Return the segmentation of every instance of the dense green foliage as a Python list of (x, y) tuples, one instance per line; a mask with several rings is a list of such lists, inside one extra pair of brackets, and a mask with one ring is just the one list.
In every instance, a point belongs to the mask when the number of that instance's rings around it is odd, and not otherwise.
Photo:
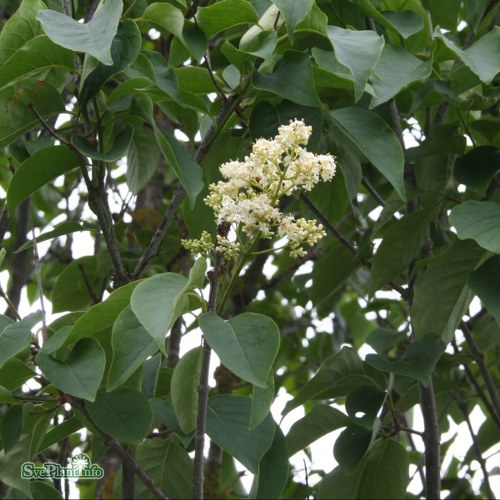
[[(493, 498), (499, 472), (493, 468), (500, 424), (500, 239), (499, 2), (482, 0), (126, 0), (5, 0), (0, 3), (0, 241), (1, 301), (6, 308), (0, 319), (0, 496), (7, 498), (67, 498), (68, 480), (27, 481), (19, 475), (24, 461), (67, 463), (69, 456), (84, 452), (105, 469), (104, 479), (76, 481), (80, 498), (192, 498), (202, 488), (208, 498), (436, 498), (442, 489), (452, 498)], [(327, 235), (303, 257), (293, 258), (268, 239), (242, 236), (249, 248), (240, 260), (228, 260), (219, 252), (192, 256), (180, 240), (225, 233), (204, 201), (224, 162), (245, 158), (256, 139), (275, 137), (279, 127), (295, 118), (313, 127), (308, 150), (335, 155), (338, 167), (334, 179), (282, 200), (279, 209), (322, 224)], [(334, 430), (337, 434), (328, 471), (303, 468), (295, 455)], [(303, 408), (290, 429), (269, 411), (274, 399), (289, 395), (282, 415)], [(223, 362), (204, 401), (210, 347)], [(210, 441), (210, 453), (200, 462), (204, 430)], [(254, 475), (251, 489), (244, 489), (242, 467)], [(199, 326), (207, 343), (199, 347)], [(200, 481), (200, 463), (205, 469), (204, 486)]]

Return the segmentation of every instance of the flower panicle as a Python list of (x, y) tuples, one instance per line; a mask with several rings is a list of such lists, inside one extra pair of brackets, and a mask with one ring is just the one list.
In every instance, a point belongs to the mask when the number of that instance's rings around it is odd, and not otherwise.
[[(209, 185), (209, 194), (204, 200), (205, 204), (214, 210), (215, 220), (218, 225), (226, 223), (250, 237), (256, 234), (264, 238), (271, 238), (277, 236), (287, 238), (291, 257), (300, 257), (306, 255), (305, 246), (313, 246), (326, 235), (322, 225), (315, 220), (296, 219), (291, 215), (285, 215), (279, 211), (279, 202), (283, 197), (292, 195), (297, 190), (310, 191), (317, 183), (330, 181), (336, 172), (335, 158), (329, 154), (314, 154), (305, 148), (313, 129), (301, 120), (296, 119), (279, 127), (277, 135), (272, 139), (258, 139), (253, 145), (250, 154), (241, 161), (230, 161), (219, 166), (223, 180)], [(233, 242), (227, 237), (217, 236), (216, 243), (205, 230), (198, 240), (182, 240), (182, 244), (191, 252), (205, 254), (213, 250), (221, 252), (229, 259), (235, 259), (242, 250), (241, 242)]]

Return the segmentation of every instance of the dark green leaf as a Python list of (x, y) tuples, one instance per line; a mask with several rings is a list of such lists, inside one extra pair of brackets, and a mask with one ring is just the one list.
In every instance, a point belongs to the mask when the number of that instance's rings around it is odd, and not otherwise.
[(35, 375), (35, 372), (24, 363), (16, 358), (11, 358), (0, 365), (0, 386), (5, 387), (8, 391), (13, 391), (21, 386)]
[(37, 17), (50, 39), (57, 44), (76, 52), (84, 52), (94, 57), (105, 65), (112, 65), (111, 45), (117, 30), (123, 7), (122, 0), (102, 0), (92, 19), (87, 24), (80, 23), (70, 17), (55, 11), (41, 11)]
[(8, 326), (0, 333), (0, 366), (6, 361), (25, 349), (30, 344), (32, 336), (31, 331), (35, 324), (42, 320), (42, 314), (39, 310), (38, 312), (31, 314), (23, 319)]
[(359, 387), (348, 394), (345, 403), (346, 410), (352, 421), (368, 429), (372, 429), (373, 425), (386, 396), (386, 392), (372, 387)]
[(174, 273), (163, 273), (151, 277), (141, 282), (133, 292), (131, 297), (130, 304), (133, 312), (155, 341), (159, 349), (165, 353), (165, 338), (167, 333), (180, 313), (185, 299), (184, 292), (188, 282), (184, 276)]
[(372, 436), (372, 431), (356, 424), (352, 424), (347, 427), (341, 433), (336, 440), (334, 446), (334, 457), (342, 468), (347, 471), (352, 472), (355, 467), (361, 461), (371, 442)]
[(334, 408), (326, 405), (317, 405), (304, 417), (294, 423), (286, 437), (287, 446), (290, 456), (304, 449), (309, 445), (321, 437), (337, 429), (350, 425), (351, 421), (345, 414)]
[(61, 361), (53, 358), (47, 354), (39, 353), (35, 359), (44, 376), (54, 385), (62, 391), (74, 396), (89, 400), (94, 401), (103, 376), (106, 360), (104, 351), (98, 342), (94, 339), (89, 338), (80, 340), (73, 348), (67, 357)]
[(152, 413), (148, 402), (144, 396), (139, 392), (128, 388), (120, 388), (110, 392), (99, 391), (94, 402), (87, 404), (88, 411), (93, 420), (100, 429), (111, 436), (119, 440), (129, 443), (139, 444), (147, 435), (152, 418)]
[(41, 123), (32, 109), (34, 108), (44, 118), (49, 118), (65, 111), (65, 106), (57, 89), (46, 81), (40, 80), (24, 80), (0, 90), (0, 148), (2, 148), (33, 128)]
[(495, 318), (500, 325), (500, 256), (494, 256), (489, 259), (478, 268), (470, 274), (468, 284), (471, 289), (481, 300), (489, 311)]
[(467, 242), (456, 241), (444, 252), (430, 261), (427, 268), (417, 279), (415, 283), (414, 301), (412, 308), (412, 317), (416, 338), (420, 339), (429, 333), (433, 333), (441, 337), (442, 341), (446, 344), (452, 339), (455, 331), (473, 296), (466, 285), (469, 274), (477, 265), (485, 252), (473, 242)]
[(355, 101), (358, 101), (362, 95), (368, 80), (372, 73), (378, 61), (384, 46), (384, 39), (373, 31), (355, 31), (334, 26), (329, 26), (327, 30), (328, 37), (330, 40), (334, 49), (337, 60), (343, 65), (350, 69), (354, 79)]
[(454, 167), (454, 174), (456, 179), (461, 183), (484, 196), (492, 179), (500, 169), (500, 150), (492, 146), (478, 146), (456, 160)]
[(304, 20), (311, 10), (313, 6), (313, 0), (272, 0), (274, 4), (278, 7), (281, 13), (284, 17), (286, 21), (288, 34), (293, 43), (293, 33), (297, 24)]
[(153, 24), (160, 29), (172, 34), (177, 37), (180, 41), (184, 43), (183, 32), (182, 34), (184, 23), (184, 16), (180, 10), (174, 6), (168, 3), (155, 2), (147, 7), (139, 21), (147, 21)]
[(270, 415), (258, 426), (250, 430), (248, 426), (251, 410), (251, 401), (249, 397), (222, 395), (217, 395), (209, 400), (207, 416), (207, 433), (209, 437), (245, 466), (252, 473), (257, 474), (259, 463), (272, 444), (274, 437), (276, 425)]
[(494, 253), (500, 253), (500, 205), (490, 201), (479, 201), (471, 200), (456, 206), (451, 212), (449, 216), (449, 221), (456, 229), (458, 237), (463, 240), (468, 239), (473, 239), (482, 247)]
[(34, 500), (45, 500), (49, 498), (52, 500), (58, 500), (63, 498), (61, 494), (52, 484), (42, 481), (34, 481), (30, 483)]
[(222, 0), (207, 7), (198, 8), (196, 19), (199, 25), (205, 33), (208, 38), (222, 31), (237, 25), (246, 24), (256, 24), (258, 20), (255, 10), (250, 2), (243, 0)]
[(184, 434), (189, 434), (195, 431), (197, 420), (198, 389), (200, 382), (200, 377), (202, 354), (202, 348), (198, 347), (190, 351), (183, 356), (177, 364), (174, 369), (171, 381), (171, 394), (172, 404), (179, 424), (181, 429)]
[(38, 451), (42, 451), (51, 446), (61, 441), (65, 438), (73, 434), (81, 429), (84, 425), (74, 416), (73, 416), (53, 428), (43, 436), (43, 439), (39, 447)]
[[(148, 439), (137, 448), (136, 455), (137, 461), (141, 467), (156, 483), (169, 498), (182, 499), (192, 499), (192, 487), (193, 463), (187, 452), (172, 439), (167, 440), (157, 439)], [(142, 481), (137, 481), (135, 488), (135, 498), (140, 499), (151, 499), (151, 491), (146, 487)]]
[(421, 16), (420, 16), (415, 12), (411, 10), (407, 10), (403, 11), (385, 11), (381, 13), (404, 38), (407, 38), (421, 31), (424, 27), (424, 22)]
[(144, 362), (147, 358), (156, 352), (158, 348), (156, 343), (149, 333), (145, 329), (133, 313), (129, 305), (118, 316), (113, 326), (112, 335), (112, 340), (113, 356), (107, 377), (107, 391), (114, 390), (125, 382)]
[[(285, 52), (283, 56), (276, 65), (272, 73), (266, 73), (254, 72), (253, 77), (253, 86), (258, 89), (269, 91), (293, 102), (306, 106), (319, 107), (319, 100), (314, 85), (311, 62), (310, 57), (303, 53), (290, 50)], [(290, 79), (290, 75), (294, 75), (294, 78)]]
[(403, 176), (404, 158), (401, 146), (395, 134), (381, 117), (376, 114), (360, 108), (351, 107), (334, 110), (330, 114), (343, 136), (357, 148), (359, 152), (366, 156), (369, 160), (392, 185), (401, 198), (405, 199)]
[(22, 405), (15, 405), (9, 407), (5, 412), (2, 417), (0, 425), (0, 438), (3, 447), (6, 453), (16, 444), (22, 432), (23, 424), (23, 409)]
[(234, 373), (245, 380), (261, 387), (266, 387), (266, 381), (279, 347), (279, 329), (272, 319), (259, 314), (249, 313), (240, 314), (227, 322), (212, 312), (208, 312), (199, 317), (199, 324), (209, 345), (217, 354), (225, 366)]

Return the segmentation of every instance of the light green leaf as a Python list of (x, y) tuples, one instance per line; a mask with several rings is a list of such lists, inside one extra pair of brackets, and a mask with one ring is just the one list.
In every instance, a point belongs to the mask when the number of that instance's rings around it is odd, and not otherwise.
[(100, 391), (97, 395), (95, 402), (88, 403), (87, 406), (89, 413), (95, 423), (102, 431), (119, 440), (129, 443), (140, 444), (148, 433), (152, 418), (152, 414), (151, 409), (147, 400), (141, 393), (135, 390), (127, 388), (120, 388), (110, 392)]
[(276, 426), (270, 414), (263, 423), (251, 430), (248, 427), (251, 409), (251, 398), (240, 396), (218, 395), (209, 400), (207, 415), (207, 421), (206, 430), (209, 437), (245, 466), (252, 473), (257, 473), (260, 461), (268, 450), (273, 442)]
[(9, 209), (11, 214), (21, 202), (46, 184), (53, 180), (57, 177), (77, 167), (78, 165), (78, 158), (72, 150), (65, 146), (53, 146), (40, 150), (21, 164), (16, 171), (10, 183), (7, 194), (7, 202)]
[(187, 280), (184, 276), (174, 273), (161, 273), (153, 276), (142, 281), (135, 289), (132, 294), (130, 303), (132, 310), (139, 320), (156, 342), (160, 350), (165, 354), (165, 339), (166, 335), (179, 315), (183, 304), (184, 293), (187, 284)]
[(83, 24), (61, 13), (53, 11), (41, 11), (37, 17), (46, 33), (53, 42), (76, 52), (84, 52), (94, 57), (105, 65), (112, 65), (113, 61), (110, 50), (112, 42), (117, 30), (123, 7), (122, 0), (101, 0), (100, 4), (93, 17), (88, 23)]
[(168, 3), (161, 3), (157, 2), (147, 6), (141, 18), (137, 19), (139, 21), (145, 21), (150, 23), (161, 30), (165, 31), (174, 35), (187, 47), (183, 36), (184, 16), (181, 10)]
[[(370, 108), (374, 108), (390, 99), (396, 95), (402, 90), (414, 82), (424, 80), (428, 78), (432, 69), (432, 60), (424, 61), (414, 56), (404, 48), (391, 45), (385, 45), (373, 73), (372, 86), (376, 95), (371, 99)], [(394, 68), (399, 68), (395, 72)]]
[(53, 68), (66, 68), (73, 69), (74, 63), (74, 55), (69, 51), (55, 44), (45, 35), (40, 35), (28, 41), (15, 52), (12, 55), (1, 67), (0, 76), (0, 88), (12, 83), (24, 77), (30, 76), (36, 73)]
[(365, 360), (368, 364), (379, 370), (397, 374), (416, 379), (426, 387), (427, 387), (433, 370), (444, 351), (446, 346), (439, 336), (435, 334), (428, 334), (411, 344), (405, 352), (400, 360), (387, 360), (376, 354), (368, 354)]
[(42, 313), (39, 311), (29, 315), (23, 319), (7, 326), (0, 334), (0, 366), (6, 361), (14, 356), (30, 345), (32, 335), (31, 331), (35, 324), (42, 320)]
[(424, 21), (420, 15), (411, 10), (407, 10), (403, 11), (385, 11), (380, 14), (393, 26), (395, 30), (399, 32), (403, 38), (407, 38), (417, 33), (423, 29), (425, 25)]
[(307, 415), (294, 423), (290, 429), (286, 437), (287, 446), (290, 457), (302, 450), (321, 437), (333, 431), (351, 424), (351, 420), (345, 414), (330, 406), (326, 405), (316, 405)]
[(482, 247), (494, 253), (500, 253), (500, 205), (490, 201), (481, 201), (471, 200), (457, 205), (451, 212), (449, 216), (450, 224), (454, 226), (460, 239), (473, 239)]
[(155, 353), (158, 348), (155, 341), (144, 328), (134, 314), (128, 305), (118, 316), (113, 326), (111, 344), (112, 342), (113, 355), (107, 378), (107, 390), (110, 391), (115, 389), (121, 385), (145, 362), (147, 358)]
[(384, 39), (373, 31), (355, 31), (333, 26), (329, 26), (327, 30), (328, 37), (330, 40), (334, 49), (337, 60), (342, 64), (350, 69), (354, 79), (355, 101), (360, 99), (370, 76), (378, 61), (384, 46)]
[(183, 433), (187, 435), (195, 431), (197, 420), (198, 388), (200, 381), (200, 377), (202, 353), (202, 348), (198, 347), (190, 351), (183, 356), (177, 364), (174, 369), (171, 381), (171, 397), (172, 403), (178, 422)]
[(281, 498), (288, 481), (289, 471), (288, 452), (284, 435), (279, 426), (276, 426), (273, 443), (259, 463), (259, 469), (257, 474), (255, 475), (250, 494), (250, 498), (263, 499)]
[(23, 80), (7, 87), (0, 91), (0, 149), (9, 144), (17, 138), (41, 123), (33, 111), (34, 107), (43, 118), (49, 118), (57, 114), (65, 112), (65, 107), (60, 95), (56, 88), (46, 81), (40, 80)]
[[(141, 467), (156, 483), (169, 498), (182, 499), (192, 499), (192, 487), (193, 463), (187, 452), (172, 439), (167, 440), (157, 439), (148, 439), (136, 449), (136, 459)], [(135, 488), (135, 498), (147, 500), (151, 498), (151, 492), (142, 481), (137, 481)]]
[(229, 28), (243, 24), (254, 24), (258, 22), (257, 14), (251, 3), (245, 0), (222, 0), (207, 7), (198, 8), (196, 18), (198, 24), (205, 33), (208, 38)]
[(431, 214), (427, 211), (420, 211), (410, 214), (393, 223), (385, 235), (374, 257), (371, 272), (370, 284), (369, 289), (371, 294), (390, 281), (398, 277), (401, 272), (405, 269), (420, 250), (426, 236)]
[[(283, 55), (274, 68), (272, 73), (261, 73), (257, 71), (253, 73), (253, 86), (257, 89), (266, 90), (283, 97), (293, 102), (306, 106), (319, 107), (319, 99), (314, 84), (311, 62), (310, 58), (307, 54), (295, 51), (287, 50)], [(295, 75), (291, 79), (290, 75)]]
[(289, 38), (293, 43), (293, 33), (297, 24), (304, 20), (311, 10), (313, 6), (313, 0), (271, 0), (279, 9), (286, 21), (287, 25), (287, 30)]
[(278, 351), (280, 335), (278, 327), (271, 318), (260, 314), (250, 313), (243, 313), (226, 322), (212, 311), (199, 316), (199, 324), (209, 345), (217, 354), (226, 367), (244, 380), (261, 387), (266, 387), (267, 377)]
[(443, 253), (429, 261), (426, 269), (416, 280), (414, 290), (414, 300), (412, 308), (412, 316), (415, 334), (417, 339), (422, 339), (427, 333), (436, 333), (446, 345), (453, 337), (455, 331), (473, 296), (467, 286), (467, 280), (470, 272), (478, 265), (485, 252), (474, 243), (469, 241), (464, 242), (457, 240)]
[(53, 358), (47, 354), (39, 353), (36, 358), (36, 362), (45, 377), (55, 386), (62, 391), (74, 396), (82, 398), (90, 401), (94, 401), (103, 376), (106, 362), (106, 357), (104, 351), (98, 342), (94, 339), (89, 338), (80, 340), (73, 348), (67, 357), (61, 361)]
[(500, 256), (493, 256), (484, 263), (477, 269), (470, 274), (468, 284), (471, 289), (481, 300), (491, 314), (495, 317), (496, 321), (500, 324)]
[(161, 90), (174, 100), (178, 100), (178, 88), (177, 75), (161, 54), (157, 52), (145, 50), (142, 50), (137, 59), (134, 68), (146, 76)]
[(134, 281), (115, 290), (111, 294), (106, 300), (92, 307), (82, 316), (75, 323), (64, 345), (69, 345), (87, 337), (91, 337), (111, 327), (120, 313), (130, 302), (130, 298), (134, 289), (142, 281)]
[(54, 427), (48, 432), (43, 436), (43, 439), (37, 451), (40, 452), (53, 445), (61, 441), (65, 438), (73, 434), (81, 429), (83, 425), (75, 416), (69, 417), (69, 419)]
[(71, 139), (72, 144), (85, 156), (105, 162), (115, 162), (124, 157), (131, 143), (134, 132), (134, 128), (130, 125), (126, 125), (115, 137), (112, 147), (106, 153), (99, 151), (84, 137), (77, 135), (73, 135)]
[(351, 142), (359, 152), (366, 156), (367, 158), (393, 186), (400, 197), (404, 200), (405, 198), (403, 175), (404, 165), (404, 155), (400, 144), (394, 132), (379, 115), (364, 109), (353, 107), (332, 110), (330, 114), (335, 124), (343, 136)]
[(41, 29), (36, 18), (38, 11), (46, 8), (45, 4), (40, 0), (24, 0), (11, 18), (6, 21), (0, 33), (0, 65), (2, 65), (27, 43), (30, 40), (41, 34)]
[(274, 379), (274, 374), (272, 370), (269, 371), (266, 383), (267, 387), (263, 388), (255, 385), (252, 386), (252, 406), (249, 427), (251, 429), (263, 422), (269, 413), (274, 399), (275, 388)]
[(316, 373), (299, 391), (295, 398), (286, 405), (283, 414), (285, 415), (295, 408), (312, 399), (326, 399), (338, 395), (345, 395), (353, 389), (362, 386), (376, 386), (375, 381), (366, 375), (364, 367), (362, 362), (354, 349), (346, 347), (343, 347), (339, 352), (324, 361)]
[(166, 131), (160, 129), (154, 124), (154, 134), (162, 153), (169, 165), (174, 171), (186, 191), (190, 204), (191, 208), (193, 208), (198, 194), (200, 193), (204, 186), (203, 179), (203, 174), (201, 168), (187, 152), (184, 148), (174, 136), (174, 135)]
[(500, 28), (494, 25), (493, 29), (465, 50), (458, 48), (454, 42), (448, 39), (438, 28), (435, 33), (435, 37), (439, 39), (453, 52), (461, 59), (463, 63), (467, 66), (486, 84), (491, 84), (492, 80), (500, 70)]

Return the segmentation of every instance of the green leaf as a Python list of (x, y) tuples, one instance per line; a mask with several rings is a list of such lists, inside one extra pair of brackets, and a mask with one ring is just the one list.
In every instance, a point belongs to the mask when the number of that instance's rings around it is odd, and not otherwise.
[(106, 362), (106, 357), (104, 351), (98, 342), (94, 339), (89, 338), (80, 340), (73, 348), (66, 358), (61, 361), (53, 358), (47, 354), (39, 353), (36, 358), (36, 362), (45, 377), (55, 386), (62, 391), (74, 396), (82, 398), (90, 401), (94, 401), (103, 376)]
[(345, 428), (337, 438), (334, 445), (334, 457), (342, 468), (343, 470), (352, 471), (361, 460), (366, 452), (372, 440), (372, 431), (356, 424), (351, 424)]
[(442, 354), (445, 350), (446, 346), (439, 336), (435, 334), (430, 333), (412, 343), (405, 351), (401, 360), (394, 361), (385, 359), (377, 354), (368, 354), (365, 360), (368, 364), (379, 370), (397, 374), (416, 379), (427, 388), (433, 370)]
[(112, 65), (105, 65), (90, 56), (86, 56), (82, 72), (82, 77), (80, 89), (78, 96), (80, 106), (85, 107), (89, 100), (96, 96), (105, 83), (115, 75), (126, 70), (136, 59), (139, 53), (142, 39), (140, 31), (136, 23), (129, 19), (127, 19), (119, 25), (118, 30), (112, 42), (110, 51), (113, 63)]
[(23, 409), (22, 405), (15, 405), (8, 408), (3, 415), (0, 424), (0, 439), (5, 452), (8, 453), (18, 441), (21, 435), (23, 426)]
[(255, 385), (252, 386), (252, 406), (249, 427), (251, 429), (257, 426), (265, 420), (269, 413), (274, 399), (275, 389), (274, 378), (274, 374), (272, 370), (269, 371), (266, 382), (267, 387), (263, 388)]
[(181, 429), (184, 434), (189, 434), (195, 431), (197, 420), (198, 389), (200, 382), (200, 378), (202, 354), (202, 348), (198, 347), (190, 351), (183, 356), (174, 368), (171, 383), (171, 398), (173, 407), (179, 424)]
[(297, 25), (307, 17), (313, 6), (313, 0), (271, 0), (279, 9), (286, 21), (288, 36), (293, 43), (293, 33)]
[(35, 324), (42, 320), (42, 313), (38, 311), (17, 322), (8, 325), (0, 334), (0, 366), (6, 361), (28, 347), (31, 341), (32, 335), (31, 331)]
[(59, 442), (73, 434), (81, 429), (84, 425), (74, 416), (73, 416), (53, 428), (43, 436), (43, 439), (37, 451), (40, 452), (53, 445)]
[(73, 69), (74, 63), (74, 55), (69, 51), (55, 44), (45, 35), (40, 35), (28, 41), (24, 45), (18, 48), (1, 67), (0, 78), (0, 88), (13, 83), (18, 80), (52, 68), (64, 68)]
[(33, 38), (41, 34), (41, 30), (36, 18), (38, 11), (46, 8), (45, 4), (40, 0), (24, 0), (12, 16), (12, 17), (5, 22), (0, 33), (0, 65), (3, 65), (15, 52), (23, 47), (23, 45)]
[(74, 152), (69, 148), (65, 146), (52, 146), (38, 151), (20, 165), (14, 175), (9, 186), (7, 196), (7, 205), (11, 214), (19, 204), (39, 189), (59, 176), (79, 166), (78, 159)]
[(11, 358), (0, 365), (0, 385), (10, 391), (14, 391), (20, 387), (28, 380), (34, 377), (35, 372), (19, 359), (15, 358)]
[(222, 0), (207, 7), (202, 7), (198, 8), (196, 18), (198, 24), (207, 36), (210, 37), (229, 28), (243, 24), (254, 24), (258, 22), (257, 14), (251, 3), (245, 0)]
[(458, 237), (463, 240), (468, 239), (472, 239), (485, 249), (495, 253), (500, 253), (500, 205), (490, 201), (479, 201), (471, 200), (457, 205), (451, 212), (449, 216), (450, 224), (454, 226), (457, 232)]
[(494, 25), (493, 29), (465, 50), (459, 48), (438, 29), (436, 31), (434, 35), (439, 39), (457, 56), (461, 59), (464, 64), (468, 67), (479, 77), (481, 81), (488, 85), (500, 70), (500, 28)]
[(294, 423), (290, 429), (286, 437), (287, 446), (290, 457), (302, 450), (321, 437), (333, 431), (351, 424), (351, 420), (343, 413), (333, 407), (326, 405), (316, 405), (307, 415)]
[(467, 286), (467, 280), (470, 273), (477, 265), (484, 255), (484, 251), (471, 241), (462, 242), (457, 239), (446, 251), (429, 261), (426, 269), (417, 279), (415, 283), (412, 316), (416, 338), (420, 339), (429, 333), (434, 333), (440, 336), (446, 345), (452, 339), (455, 331), (473, 296)]
[(23, 435), (14, 447), (6, 454), (4, 449), (0, 451), (0, 462), (1, 478), (2, 482), (13, 488), (15, 488), (21, 491), (31, 499), (31, 482), (24, 480), (20, 477), (20, 470), (23, 463), (33, 459), (29, 455), (29, 447), (30, 435)]
[(280, 336), (278, 327), (271, 318), (260, 314), (250, 313), (243, 313), (226, 322), (214, 313), (209, 312), (200, 316), (198, 321), (207, 342), (217, 354), (224, 365), (235, 374), (245, 380), (260, 387), (266, 387), (267, 377), (278, 351)]
[(409, 457), (405, 449), (395, 441), (388, 439), (381, 439), (375, 443), (351, 474), (338, 467), (324, 477), (319, 489), (318, 498), (335, 500), (348, 499), (396, 499), (404, 498), (409, 480)]
[(401, 272), (406, 268), (419, 252), (426, 236), (431, 214), (427, 211), (419, 211), (407, 215), (392, 224), (383, 239), (374, 257), (371, 272), (371, 276), (369, 289), (371, 294), (390, 281), (398, 277)]
[(456, 159), (454, 167), (454, 177), (461, 183), (484, 196), (492, 179), (500, 169), (500, 150), (492, 146), (478, 146)]
[(130, 190), (134, 194), (139, 193), (149, 182), (157, 169), (160, 157), (160, 151), (153, 133), (149, 130), (141, 127), (135, 129), (132, 140), (127, 151), (127, 184)]
[(386, 392), (372, 387), (359, 387), (348, 394), (345, 403), (346, 410), (352, 421), (368, 429), (372, 429), (380, 409), (386, 398)]
[(495, 317), (496, 321), (500, 324), (500, 256), (493, 256), (484, 263), (477, 269), (470, 274), (468, 284), (471, 289), (480, 299), (484, 304), (490, 313)]
[(111, 327), (122, 310), (129, 305), (131, 296), (134, 289), (141, 281), (135, 281), (117, 289), (104, 301), (92, 307), (82, 316), (75, 323), (64, 345), (69, 345), (87, 337), (91, 337)]
[(360, 386), (376, 386), (375, 381), (366, 375), (363, 364), (353, 348), (343, 347), (339, 352), (324, 361), (316, 373), (299, 391), (295, 398), (286, 405), (283, 413), (285, 415), (295, 408), (312, 399), (324, 399), (338, 395), (345, 395), (353, 389)]
[(154, 340), (145, 329), (133, 313), (128, 305), (118, 316), (113, 326), (111, 344), (112, 342), (113, 356), (107, 377), (107, 390), (110, 391), (115, 389), (121, 385), (152, 355), (156, 352), (158, 348)]
[(37, 17), (46, 33), (53, 42), (75, 52), (84, 52), (94, 57), (105, 65), (113, 65), (113, 60), (111, 54), (111, 45), (117, 30), (123, 7), (122, 0), (102, 0), (92, 19), (87, 23), (83, 24), (61, 13), (53, 11), (41, 11)]
[[(293, 102), (306, 106), (319, 107), (319, 99), (314, 84), (311, 61), (310, 57), (304, 53), (288, 50), (283, 55), (274, 68), (273, 72), (265, 74), (257, 71), (253, 73), (252, 81), (254, 88), (262, 90), (266, 90), (283, 97)], [(294, 74), (294, 78), (289, 77)]]
[(337, 60), (346, 67), (350, 69), (354, 79), (355, 101), (357, 102), (361, 97), (368, 81), (381, 55), (384, 44), (384, 39), (373, 31), (355, 31), (333, 26), (329, 26), (327, 30), (328, 37), (333, 47)]
[(405, 199), (403, 175), (404, 163), (404, 155), (400, 144), (395, 134), (382, 118), (375, 113), (359, 108), (349, 107), (331, 111), (330, 115), (342, 135), (355, 146), (358, 151), (364, 155), (391, 184), (401, 198)]
[(273, 441), (276, 425), (270, 415), (258, 426), (250, 430), (248, 426), (251, 410), (251, 398), (241, 396), (217, 395), (210, 399), (208, 405), (206, 430), (209, 437), (245, 466), (252, 473), (257, 473), (259, 464), (262, 458), (269, 449)]
[(179, 315), (185, 299), (184, 293), (186, 289), (188, 281), (184, 276), (174, 273), (161, 273), (153, 276), (142, 281), (134, 290), (131, 297), (130, 304), (133, 312), (139, 320), (156, 342), (160, 350), (165, 354), (165, 339), (166, 335)]
[(51, 484), (43, 481), (33, 481), (29, 484), (31, 484), (32, 495), (34, 500), (44, 500), (49, 498), (53, 500), (58, 500), (63, 498), (61, 493)]
[[(85, 308), (89, 305), (98, 302), (103, 286), (103, 278), (106, 276), (108, 269), (102, 269), (100, 265), (99, 260), (96, 256), (86, 256), (79, 259), (72, 261), (59, 275), (52, 291), (52, 296), (53, 312), (74, 311), (80, 310)], [(107, 254), (104, 258), (107, 260)]]
[(115, 162), (124, 157), (131, 143), (134, 132), (134, 128), (130, 125), (126, 125), (116, 136), (112, 146), (108, 152), (104, 153), (99, 151), (84, 137), (76, 135), (73, 135), (71, 139), (72, 144), (85, 156), (106, 162)]
[(169, 165), (174, 171), (187, 193), (191, 208), (193, 208), (198, 194), (200, 193), (204, 186), (203, 179), (203, 174), (201, 168), (172, 134), (164, 130), (161, 130), (153, 123), (154, 134), (162, 153)]
[(0, 148), (4, 147), (36, 126), (40, 126), (40, 122), (32, 108), (36, 109), (39, 115), (46, 119), (58, 114), (65, 112), (65, 106), (57, 89), (46, 81), (40, 80), (23, 80), (7, 87), (0, 91)]
[(263, 499), (281, 498), (288, 481), (289, 471), (288, 452), (284, 435), (279, 426), (276, 426), (273, 442), (259, 464), (259, 469), (257, 474), (254, 478), (250, 494), (250, 498)]
[[(402, 47), (398, 47), (390, 45), (385, 45), (381, 55), (374, 70), (372, 85), (375, 94), (370, 104), (370, 108), (374, 108), (387, 101), (414, 82), (424, 80), (428, 78), (432, 70), (432, 60), (424, 61), (414, 56), (408, 51)], [(395, 72), (394, 68), (399, 68)]]
[(139, 445), (148, 433), (152, 418), (152, 414), (151, 409), (147, 400), (140, 392), (127, 388), (120, 388), (110, 392), (100, 391), (97, 395), (94, 402), (87, 404), (88, 411), (94, 422), (103, 431), (118, 440)]
[[(157, 439), (148, 439), (136, 449), (136, 459), (141, 467), (156, 483), (169, 498), (184, 499), (192, 499), (192, 491), (193, 463), (187, 452), (172, 439), (167, 440)], [(140, 499), (151, 499), (151, 492), (142, 481), (137, 481), (135, 487), (135, 498)]]
[[(69, 220), (56, 225), (55, 225), (53, 230), (47, 231), (37, 236), (36, 239), (37, 244), (44, 241), (50, 240), (57, 237), (77, 232), (88, 231), (95, 233), (97, 232), (95, 226), (86, 222), (80, 223), (73, 220)], [(33, 241), (31, 240), (25, 243), (18, 248), (14, 253), (19, 253), (33, 246)]]

